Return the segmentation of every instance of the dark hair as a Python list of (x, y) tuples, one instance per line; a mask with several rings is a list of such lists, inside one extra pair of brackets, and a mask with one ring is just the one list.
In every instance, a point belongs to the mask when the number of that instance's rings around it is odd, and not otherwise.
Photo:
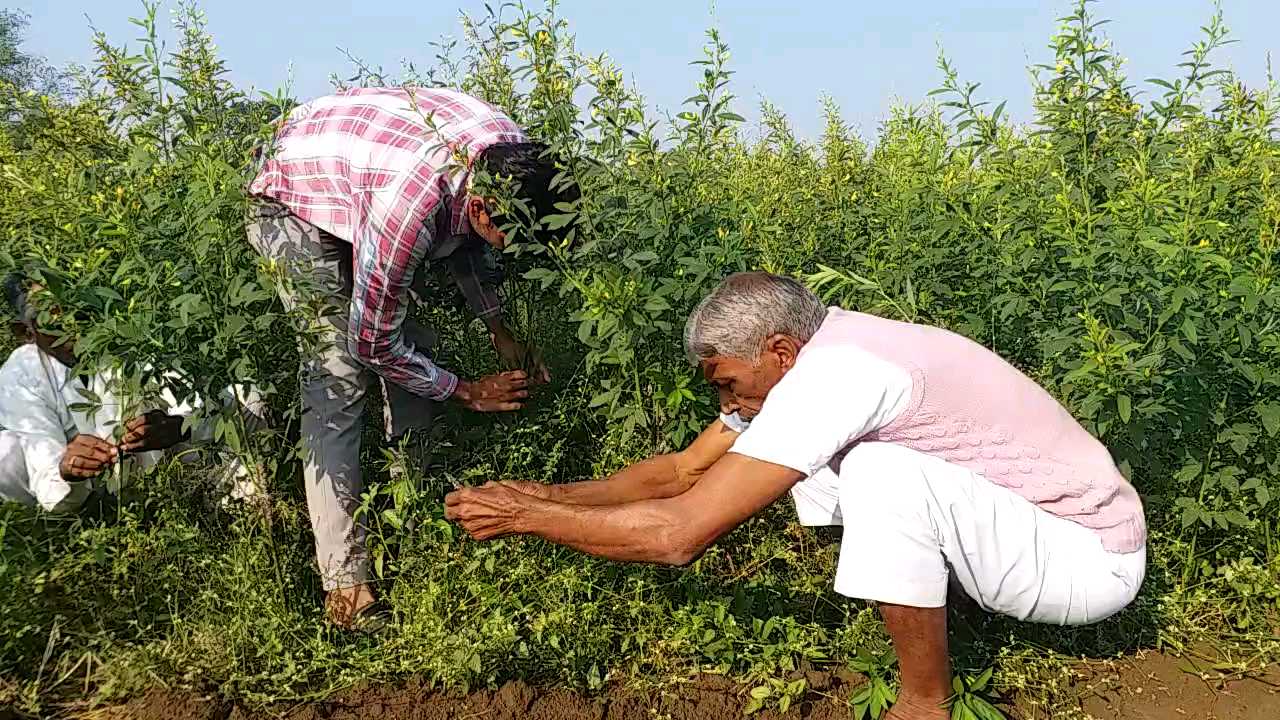
[[(519, 186), (515, 195), (526, 203), (535, 220), (565, 212), (555, 207), (557, 203), (577, 202), (581, 194), (577, 184), (570, 175), (563, 174), (560, 160), (543, 142), (500, 143), (489, 146), (476, 158), (474, 168), (494, 179), (509, 178)], [(542, 231), (538, 241), (545, 242), (562, 239), (568, 232), (568, 226), (550, 232)], [(499, 227), (512, 219), (501, 212), (493, 212), (490, 219)]]
[(28, 303), (27, 296), (29, 281), (22, 273), (15, 271), (6, 276), (3, 282), (3, 293), (14, 322), (29, 326), (33, 324), (36, 314), (34, 308)]

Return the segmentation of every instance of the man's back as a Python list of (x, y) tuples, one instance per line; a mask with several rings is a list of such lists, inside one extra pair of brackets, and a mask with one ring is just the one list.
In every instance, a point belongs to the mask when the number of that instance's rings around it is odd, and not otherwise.
[[(484, 149), (494, 144), (526, 142), (524, 133), (506, 114), (475, 98), (449, 89), (397, 88), (358, 88), (315, 99), (294, 109), (279, 128), (272, 151), (250, 187), (250, 193), (277, 201), (297, 216), (343, 240), (357, 244), (363, 236), (392, 239), (416, 233), (438, 205), (464, 191), (470, 163)], [(452, 207), (451, 230), (460, 234), (463, 229), (458, 207)]]
[(900, 322), (834, 308), (805, 349), (805, 353), (824, 352), (848, 343), (887, 361), (911, 375), (911, 401), (891, 422), (862, 438), (898, 444), (945, 459), (979, 473), (992, 482), (1012, 490), (1051, 513), (1097, 530), (1108, 548), (1124, 553), (1142, 545), (1145, 535), (1141, 503), (1134, 488), (1120, 474), (1107, 450), (1049, 393), (994, 352), (962, 336), (940, 328)]

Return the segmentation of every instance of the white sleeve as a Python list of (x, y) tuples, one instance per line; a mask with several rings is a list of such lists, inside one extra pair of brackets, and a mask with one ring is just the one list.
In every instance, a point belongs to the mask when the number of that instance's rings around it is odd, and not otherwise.
[(812, 348), (800, 355), (796, 364), (769, 393), (761, 410), (731, 448), (732, 452), (793, 469), (810, 476), (824, 466), (840, 451), (864, 435), (887, 426), (908, 406), (912, 392), (912, 378), (908, 371), (863, 350), (847, 345)]
[(25, 453), (30, 494), (43, 509), (50, 512), (69, 512), (79, 508), (91, 490), (91, 483), (87, 481), (69, 482), (61, 476), (59, 468), (65, 449), (65, 444), (48, 437), (25, 435), (23, 439), (23, 448)]
[(74, 510), (87, 497), (90, 487), (89, 482), (68, 482), (61, 477), (59, 467), (66, 448), (68, 432), (67, 415), (59, 406), (67, 379), (66, 369), (55, 361), (44, 356), (33, 346), (23, 346), (13, 353), (5, 365), (4, 393), (0, 393), (0, 425), (14, 432), (24, 455), (27, 492), (42, 508), (51, 511)]

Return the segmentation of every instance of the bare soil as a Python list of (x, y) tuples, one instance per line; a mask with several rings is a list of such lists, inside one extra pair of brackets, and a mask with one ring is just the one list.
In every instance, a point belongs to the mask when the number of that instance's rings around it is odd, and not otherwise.
[[(482, 690), (463, 695), (433, 690), (413, 681), (398, 685), (355, 687), (319, 702), (256, 708), (225, 704), (217, 700), (185, 692), (156, 690), (125, 704), (76, 715), (83, 720), (656, 720), (740, 720), (749, 688), (718, 676), (705, 676), (665, 690), (643, 693), (617, 688), (596, 696), (585, 696), (569, 690), (536, 688), (521, 682), (511, 682), (495, 690)], [(1212, 671), (1193, 673), (1186, 660), (1152, 652), (1122, 660), (1097, 664), (1079, 687), (1082, 709), (1096, 720), (1277, 720), (1280, 716), (1280, 666), (1256, 678), (1226, 679)], [(846, 701), (862, 680), (852, 673), (807, 672), (809, 691), (803, 700), (785, 714), (767, 710), (751, 717), (763, 720), (847, 720), (852, 717)], [(1009, 708), (1011, 718), (1033, 718)]]
[(1098, 720), (1174, 720), (1182, 718), (1216, 720), (1280, 720), (1280, 667), (1273, 667), (1258, 676), (1242, 679), (1225, 678), (1204, 662), (1155, 653), (1146, 653), (1140, 656), (1117, 661), (1095, 669), (1094, 676), (1080, 686), (1083, 709)]

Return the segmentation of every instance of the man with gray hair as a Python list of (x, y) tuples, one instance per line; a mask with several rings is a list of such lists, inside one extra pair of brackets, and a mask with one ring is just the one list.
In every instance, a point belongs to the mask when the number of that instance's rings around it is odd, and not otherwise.
[(945, 610), (949, 586), (956, 585), (985, 609), (1029, 621), (1069, 625), (1097, 622), (1131, 603), (1144, 577), (1146, 532), (1140, 499), (1105, 449), (1047, 392), (993, 352), (953, 332), (824, 306), (814, 294), (792, 279), (759, 272), (731, 275), (694, 310), (685, 329), (687, 352), (719, 394), (722, 415), (684, 451), (647, 460), (604, 480), (551, 486), (506, 481), (454, 492), (446, 499), (447, 513), (478, 540), (523, 532), (609, 559), (683, 565), (698, 557), (710, 544), (789, 491), (803, 525), (843, 525), (843, 541), (833, 586), (843, 596), (876, 601), (899, 656), (902, 688), (889, 719), (912, 720), (949, 717), (943, 706), (951, 692)]

